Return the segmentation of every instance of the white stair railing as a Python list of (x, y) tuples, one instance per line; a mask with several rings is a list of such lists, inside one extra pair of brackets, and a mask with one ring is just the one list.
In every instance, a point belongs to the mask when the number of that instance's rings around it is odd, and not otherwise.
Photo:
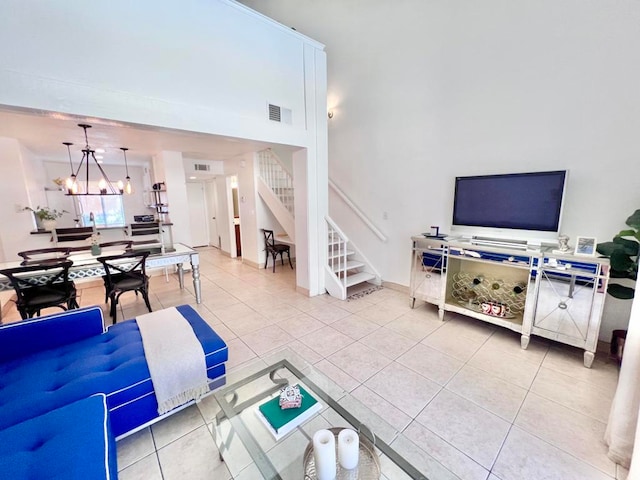
[(336, 224), (330, 218), (324, 217), (327, 223), (328, 241), (328, 246), (327, 265), (330, 272), (342, 272), (342, 274), (334, 274), (341, 285), (341, 290), (346, 293), (347, 283), (347, 279), (346, 270), (348, 253), (347, 245), (349, 240)]
[(293, 180), (291, 176), (283, 167), (277, 156), (269, 149), (258, 152), (259, 175), (289, 212), (294, 216), (294, 195)]
[(361, 209), (357, 207), (345, 193), (329, 178), (328, 184), (343, 201), (362, 221), (382, 242), (386, 242), (387, 238), (373, 223), (364, 213)]

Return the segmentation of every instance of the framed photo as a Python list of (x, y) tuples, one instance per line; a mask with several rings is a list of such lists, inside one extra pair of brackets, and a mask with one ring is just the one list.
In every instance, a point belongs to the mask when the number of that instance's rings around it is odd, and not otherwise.
[(591, 256), (595, 256), (596, 250), (596, 238), (592, 237), (586, 237), (578, 236), (576, 239), (576, 244), (574, 254), (576, 255)]

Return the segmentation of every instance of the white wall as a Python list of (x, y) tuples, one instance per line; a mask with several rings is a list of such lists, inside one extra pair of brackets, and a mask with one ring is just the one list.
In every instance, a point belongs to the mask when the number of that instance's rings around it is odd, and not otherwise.
[(36, 235), (30, 235), (29, 232), (35, 229), (32, 212), (20, 210), (32, 204), (31, 197), (35, 202), (33, 206), (45, 204), (44, 189), (38, 191), (30, 181), (38, 170), (36, 161), (31, 153), (12, 138), (0, 137), (0, 178), (4, 180), (2, 188), (2, 193), (4, 201), (0, 202), (0, 245), (2, 249), (0, 253), (0, 261), (12, 261), (17, 259), (17, 252), (34, 248), (38, 248), (39, 242)]
[[(625, 218), (640, 205), (640, 190), (635, 172), (640, 146), (636, 139), (640, 126), (640, 64), (635, 46), (640, 43), (640, 3), (635, 1), (585, 2), (578, 0), (549, 0), (534, 2), (491, 0), (481, 4), (467, 0), (428, 2), (421, 1), (348, 3), (339, 1), (273, 0), (242, 2), (327, 44), (328, 58), (328, 101), (335, 114), (329, 122), (330, 146), (330, 176), (391, 239), (382, 250), (375, 236), (361, 227), (348, 233), (381, 268), (385, 280), (408, 285), (410, 236), (437, 224), (447, 230), (451, 218), (454, 176), (461, 175), (568, 168), (570, 172), (563, 228), (569, 236), (585, 235), (607, 240), (623, 226)], [(342, 206), (332, 200), (331, 214)]]
[(286, 171), (291, 175), (293, 175), (293, 164), (292, 153), (290, 150), (276, 147), (271, 147), (272, 152), (278, 157)]
[[(265, 21), (234, 2), (186, 0), (178, 8), (173, 4), (143, 0), (133, 4), (125, 0), (90, 5), (79, 0), (64, 1), (64, 5), (42, 3), (35, 0), (5, 0), (0, 7), (0, 44), (14, 46), (0, 51), (0, 103), (116, 119), (145, 124), (268, 140), (284, 140), (280, 143), (305, 143), (305, 106), (303, 45), (312, 42), (315, 49), (322, 46), (290, 30)], [(267, 102), (292, 109), (292, 127), (285, 126), (267, 120)]]
[[(320, 246), (316, 224), (328, 211), (326, 196), (326, 58), (321, 45), (230, 0), (187, 0), (178, 4), (143, 0), (133, 3), (123, 0), (96, 4), (73, 0), (61, 4), (45, 3), (34, 0), (5, 0), (0, 5), (0, 44), (13, 47), (0, 49), (0, 105), (73, 114), (83, 116), (237, 137), (308, 148), (308, 159), (314, 171), (310, 218), (310, 238), (309, 255), (314, 259), (309, 273), (312, 295), (324, 292)], [(269, 102), (292, 110), (292, 125), (269, 121), (266, 110)]]
[(640, 191), (637, 172), (640, 144), (637, 139), (640, 128), (640, 64), (637, 47), (640, 43), (640, 3), (634, 0), (593, 1), (573, 0), (491, 0), (389, 1), (345, 2), (341, 0), (243, 0), (245, 4), (326, 44), (328, 63), (328, 105), (335, 115), (329, 122), (329, 175), (390, 239), (383, 245), (360, 221), (354, 221), (337, 197), (331, 196), (330, 214), (346, 221), (339, 224), (383, 274), (383, 280), (409, 285), (411, 235), (426, 231), (430, 225), (450, 226), (455, 175), (570, 169), (562, 231), (574, 239), (577, 235), (594, 236), (600, 241), (609, 240), (624, 224), (624, 219), (640, 206)]

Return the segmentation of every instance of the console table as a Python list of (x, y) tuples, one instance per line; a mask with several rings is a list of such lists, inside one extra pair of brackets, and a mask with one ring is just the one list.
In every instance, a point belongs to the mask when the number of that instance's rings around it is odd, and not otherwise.
[(609, 260), (604, 258), (587, 257), (553, 253), (552, 249), (544, 247), (538, 250), (527, 250), (475, 245), (470, 241), (448, 240), (415, 236), (413, 240), (410, 291), (413, 308), (417, 299), (438, 306), (440, 319), (443, 320), (445, 311), (451, 311), (510, 329), (521, 334), (521, 346), (526, 350), (532, 334), (584, 349), (584, 366), (590, 368), (593, 362), (598, 339), (608, 280)]

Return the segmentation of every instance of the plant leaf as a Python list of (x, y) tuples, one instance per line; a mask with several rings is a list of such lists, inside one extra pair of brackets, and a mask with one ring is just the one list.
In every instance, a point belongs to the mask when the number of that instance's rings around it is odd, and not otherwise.
[(598, 253), (605, 256), (610, 257), (613, 252), (619, 250), (623, 250), (623, 247), (619, 244), (617, 244), (612, 241), (608, 242), (598, 243), (596, 249)]
[(624, 248), (625, 253), (630, 256), (637, 256), (640, 246), (640, 244), (634, 240), (630, 240), (617, 236), (613, 238), (613, 243), (620, 245)]
[(617, 250), (612, 252), (610, 259), (611, 269), (624, 272), (629, 272), (633, 270), (635, 263), (631, 259), (628, 254), (622, 250)]
[(614, 278), (629, 278), (629, 273), (626, 271), (619, 271), (612, 268), (611, 268), (609, 273), (609, 277), (613, 279)]
[(608, 285), (608, 289), (607, 290), (609, 294), (615, 298), (622, 299), (626, 300), (634, 298), (635, 290), (632, 288), (613, 283)]
[(627, 225), (632, 227), (636, 230), (640, 230), (640, 209), (637, 209), (626, 221)]

